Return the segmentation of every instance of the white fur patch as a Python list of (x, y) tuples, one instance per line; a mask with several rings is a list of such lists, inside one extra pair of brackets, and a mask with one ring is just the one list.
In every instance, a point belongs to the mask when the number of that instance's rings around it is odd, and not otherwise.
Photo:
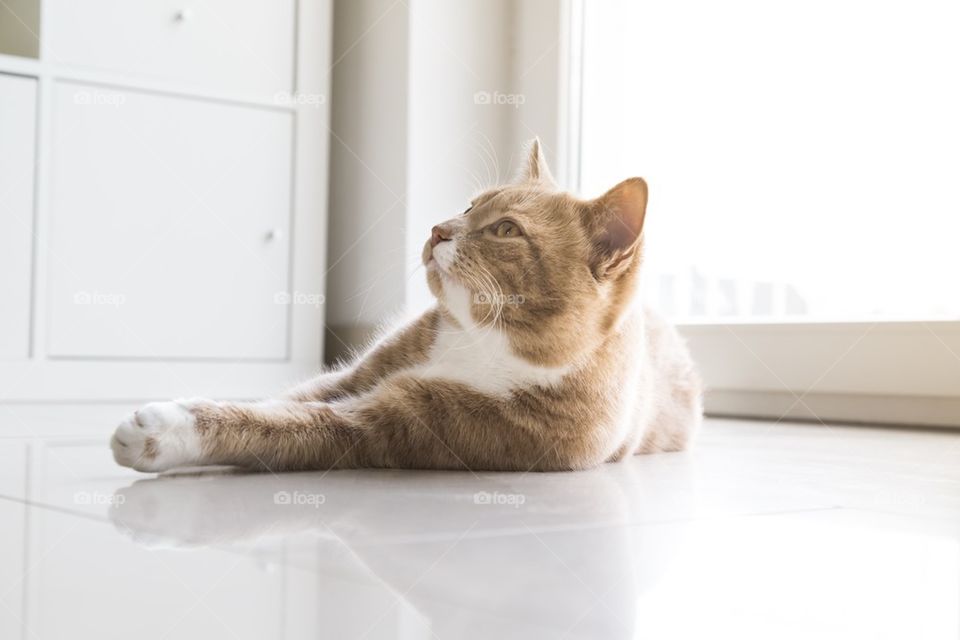
[(432, 248), (432, 256), (443, 271), (449, 272), (455, 262), (457, 250), (455, 239), (449, 241), (441, 242)]
[[(124, 420), (116, 430), (110, 445), (117, 463), (141, 471), (162, 471), (177, 467), (200, 463), (202, 447), (196, 428), (196, 420), (189, 408), (203, 401), (178, 400), (180, 401), (149, 403)], [(148, 450), (147, 443), (152, 440), (152, 451)]]
[(472, 294), (468, 289), (444, 274), (441, 278), (443, 290), (443, 297), (444, 303), (447, 309), (454, 317), (464, 330), (468, 331), (476, 326), (470, 311), (472, 304)]
[(445, 305), (461, 326), (457, 326), (445, 321), (441, 323), (427, 362), (410, 371), (420, 377), (450, 380), (465, 384), (490, 395), (508, 395), (512, 390), (535, 386), (553, 386), (559, 383), (568, 371), (568, 367), (545, 367), (533, 364), (513, 353), (507, 337), (503, 332), (494, 328), (477, 326), (470, 315), (471, 295), (468, 289), (447, 278), (443, 278)]

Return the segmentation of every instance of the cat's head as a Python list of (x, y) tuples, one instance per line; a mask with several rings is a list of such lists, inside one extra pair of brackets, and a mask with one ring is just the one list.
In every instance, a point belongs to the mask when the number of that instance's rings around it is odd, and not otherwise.
[(594, 345), (616, 327), (633, 298), (641, 255), (643, 225), (647, 201), (647, 185), (641, 177), (625, 180), (595, 200), (582, 200), (557, 188), (548, 170), (538, 140), (532, 141), (524, 168), (515, 183), (487, 190), (476, 197), (462, 214), (435, 226), (422, 254), (430, 287), (445, 313), (461, 325), (497, 327), (508, 335), (517, 354), (540, 364), (561, 364)]

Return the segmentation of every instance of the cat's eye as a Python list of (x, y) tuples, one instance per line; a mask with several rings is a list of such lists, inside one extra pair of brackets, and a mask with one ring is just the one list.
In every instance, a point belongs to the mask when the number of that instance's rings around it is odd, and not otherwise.
[(514, 222), (510, 220), (502, 220), (492, 225), (492, 232), (497, 237), (505, 238), (522, 236), (523, 234), (519, 226)]
[(460, 214), (461, 216), (466, 215), (474, 208), (474, 205), (472, 204)]

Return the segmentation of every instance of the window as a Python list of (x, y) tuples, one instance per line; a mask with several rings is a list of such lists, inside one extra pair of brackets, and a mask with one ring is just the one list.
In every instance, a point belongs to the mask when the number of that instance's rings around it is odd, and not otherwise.
[(960, 424), (960, 92), (960, 38), (960, 4), (935, 0), (871, 3), (860, 0), (771, 3), (755, 1), (657, 0), (641, 2), (582, 3), (581, 192), (596, 195), (621, 178), (642, 174), (651, 185), (643, 291), (649, 303), (683, 325), (713, 391), (707, 405), (717, 411), (782, 416)]

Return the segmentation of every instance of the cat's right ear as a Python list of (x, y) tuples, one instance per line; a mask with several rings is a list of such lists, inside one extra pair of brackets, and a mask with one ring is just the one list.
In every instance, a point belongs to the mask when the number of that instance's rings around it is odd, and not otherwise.
[(542, 146), (539, 138), (534, 138), (526, 145), (526, 161), (519, 175), (518, 182), (537, 184), (547, 189), (556, 189), (557, 185), (549, 169), (545, 158), (542, 151)]
[(647, 183), (641, 178), (630, 178), (615, 186), (601, 197), (587, 203), (582, 215), (583, 223), (592, 242), (591, 261), (591, 270), (598, 279), (621, 272), (631, 264), (640, 247), (648, 196)]

